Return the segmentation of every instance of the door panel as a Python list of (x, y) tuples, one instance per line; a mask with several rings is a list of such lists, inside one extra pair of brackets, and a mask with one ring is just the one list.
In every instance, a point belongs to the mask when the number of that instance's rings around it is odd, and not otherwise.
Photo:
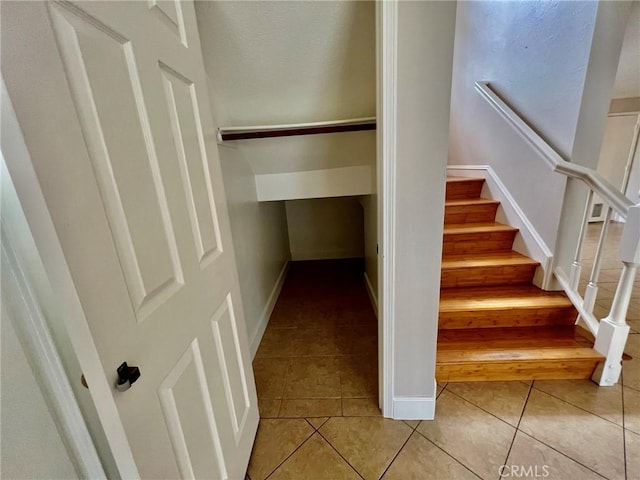
[(179, 38), (186, 48), (188, 46), (186, 41), (185, 28), (182, 18), (182, 11), (180, 1), (176, 0), (149, 0), (149, 7), (152, 12), (158, 16), (158, 17), (167, 27), (171, 31)]
[(213, 478), (225, 478), (223, 456), (210, 397), (210, 393), (205, 376), (203, 364), (197, 339), (195, 339), (163, 382), (159, 390), (164, 415), (170, 434), (171, 440), (177, 459), (182, 478), (209, 478), (212, 472), (217, 473)]
[[(192, 2), (136, 2), (12, 3), (2, 6), (2, 50), (12, 54), (1, 65), (57, 235), (91, 334), (70, 333), (118, 464), (127, 465), (127, 455), (134, 460), (138, 472), (122, 469), (126, 477), (161, 478), (243, 478), (258, 423), (257, 403), (219, 162), (193, 6)], [(139, 366), (142, 376), (129, 390), (120, 393), (113, 388), (116, 368), (123, 361)]]
[[(203, 268), (220, 250), (219, 228), (215, 213), (213, 193), (211, 183), (207, 180), (210, 176), (205, 149), (195, 88), (193, 82), (165, 65), (160, 64), (171, 121), (173, 136), (178, 157), (182, 181), (185, 193), (199, 262)], [(193, 136), (194, 131), (198, 136)]]
[(134, 56), (129, 41), (103, 24), (80, 17), (54, 4), (50, 10), (68, 72), (70, 85), (93, 163), (96, 179), (99, 185), (130, 294), (139, 322), (157, 306), (167, 300), (184, 282), (163, 186), (160, 180), (157, 158), (153, 144), (147, 140), (151, 137)]
[(250, 400), (247, 388), (247, 383), (244, 377), (245, 365), (239, 352), (241, 351), (239, 338), (236, 327), (237, 321), (233, 312), (233, 305), (229, 295), (224, 304), (214, 315), (211, 322), (220, 375), (226, 398), (235, 440), (239, 443), (241, 434), (250, 411)]

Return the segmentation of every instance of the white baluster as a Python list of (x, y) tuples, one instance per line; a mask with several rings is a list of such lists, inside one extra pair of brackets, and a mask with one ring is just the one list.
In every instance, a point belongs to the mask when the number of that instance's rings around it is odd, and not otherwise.
[(635, 205), (629, 209), (620, 245), (620, 257), (624, 265), (613, 301), (609, 315), (601, 321), (595, 343), (594, 348), (606, 357), (605, 361), (599, 365), (591, 378), (602, 386), (612, 386), (618, 381), (622, 368), (621, 362), (624, 348), (630, 328), (626, 323), (626, 316), (638, 267), (640, 266), (640, 205)]
[(570, 273), (570, 284), (572, 289), (577, 290), (578, 288), (582, 266), (582, 252), (589, 218), (591, 209), (591, 204), (593, 197), (593, 191), (590, 189), (585, 206), (582, 223), (579, 235), (575, 254)]

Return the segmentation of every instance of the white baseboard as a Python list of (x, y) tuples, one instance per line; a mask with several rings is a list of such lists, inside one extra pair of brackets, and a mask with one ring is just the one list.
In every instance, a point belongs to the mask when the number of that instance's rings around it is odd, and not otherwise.
[(434, 390), (434, 397), (393, 397), (393, 418), (397, 420), (433, 420), (435, 415), (435, 405), (436, 402)]
[(378, 305), (377, 292), (373, 288), (366, 272), (364, 272), (364, 278), (366, 289), (375, 312), (376, 318), (378, 318)]
[(532, 282), (537, 286), (544, 289), (550, 288), (551, 280), (553, 276), (552, 267), (553, 253), (528, 219), (525, 214), (490, 165), (452, 165), (447, 167), (448, 171), (456, 176), (465, 177), (481, 177), (485, 179), (484, 195), (502, 202), (496, 217), (496, 221), (510, 225), (519, 229), (519, 233), (514, 242), (513, 249), (517, 252), (532, 258), (540, 263)]
[(251, 357), (254, 358), (259, 346), (278, 298), (282, 288), (289, 268), (290, 262), (288, 259), (281, 270), (264, 308), (259, 322), (251, 337), (250, 341)]

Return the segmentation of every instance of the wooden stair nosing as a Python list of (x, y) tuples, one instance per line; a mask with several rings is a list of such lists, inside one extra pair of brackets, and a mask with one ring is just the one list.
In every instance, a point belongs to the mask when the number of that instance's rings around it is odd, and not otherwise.
[(511, 360), (503, 363), (483, 363), (448, 365), (436, 365), (435, 374), (437, 382), (465, 382), (488, 381), (537, 380), (580, 379), (589, 379), (599, 362), (588, 360), (566, 360), (550, 362), (546, 361), (536, 362), (519, 362)]
[(444, 235), (459, 235), (473, 233), (509, 232), (517, 233), (520, 229), (494, 221), (490, 222), (484, 222), (457, 224), (448, 225), (444, 227), (443, 232)]
[(489, 349), (508, 344), (514, 348), (536, 348), (544, 345), (551, 341), (561, 342), (578, 346), (592, 346), (588, 331), (579, 326), (572, 325), (570, 326), (556, 326), (511, 328), (507, 327), (490, 331), (483, 329), (469, 329), (461, 330), (454, 334), (450, 330), (438, 334), (438, 343), (447, 349), (453, 349), (451, 345), (465, 345), (469, 348), (482, 349)]
[(574, 308), (566, 307), (561, 308), (555, 307), (533, 309), (519, 308), (505, 309), (501, 311), (490, 310), (440, 313), (438, 320), (438, 328), (444, 330), (453, 330), (483, 328), (504, 328), (508, 327), (515, 328), (529, 327), (556, 326), (562, 325), (569, 326), (574, 324), (577, 317), (577, 313)]
[(475, 254), (465, 254), (443, 255), (442, 262), (442, 269), (476, 268), (481, 267), (510, 266), (526, 265), (535, 267), (539, 266), (539, 262), (516, 252), (510, 251), (508, 252), (502, 252)]
[(480, 311), (495, 311), (527, 309), (533, 310), (551, 308), (573, 308), (571, 301), (563, 292), (547, 292), (528, 285), (511, 287), (480, 287), (461, 289), (441, 289), (439, 309), (440, 314), (459, 313), (470, 311), (476, 313)]
[(487, 198), (473, 198), (467, 199), (461, 198), (463, 199), (450, 199), (445, 201), (445, 207), (452, 207), (450, 208), (459, 207), (486, 206), (496, 206), (496, 207), (500, 205), (500, 201), (495, 199)]
[(558, 360), (573, 361), (586, 360), (598, 362), (604, 360), (605, 357), (597, 352), (591, 347), (557, 347), (559, 348), (533, 349), (510, 349), (507, 351), (488, 350), (479, 351), (451, 350), (438, 352), (436, 359), (436, 365), (445, 365), (483, 363), (503, 363), (508, 361), (527, 362), (554, 361)]

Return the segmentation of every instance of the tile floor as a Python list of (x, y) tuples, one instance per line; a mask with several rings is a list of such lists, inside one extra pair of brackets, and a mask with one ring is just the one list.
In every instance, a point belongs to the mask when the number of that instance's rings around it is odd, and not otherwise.
[[(396, 421), (382, 418), (377, 407), (376, 322), (362, 282), (361, 263), (354, 261), (293, 263), (288, 278), (254, 362), (260, 407), (261, 420), (247, 475), (250, 480), (279, 479), (324, 480), (352, 479), (499, 479), (501, 465), (503, 478), (590, 479), (600, 478), (640, 480), (640, 361), (625, 362), (621, 384), (603, 389), (588, 381), (485, 382), (439, 384), (436, 419), (432, 421)], [(606, 251), (598, 309), (607, 310), (617, 282), (615, 252)], [(640, 360), (640, 298), (636, 288), (628, 318), (634, 329), (626, 352)], [(589, 270), (599, 227), (591, 226), (587, 235), (585, 271)], [(622, 229), (616, 224), (611, 231), (611, 245)]]

